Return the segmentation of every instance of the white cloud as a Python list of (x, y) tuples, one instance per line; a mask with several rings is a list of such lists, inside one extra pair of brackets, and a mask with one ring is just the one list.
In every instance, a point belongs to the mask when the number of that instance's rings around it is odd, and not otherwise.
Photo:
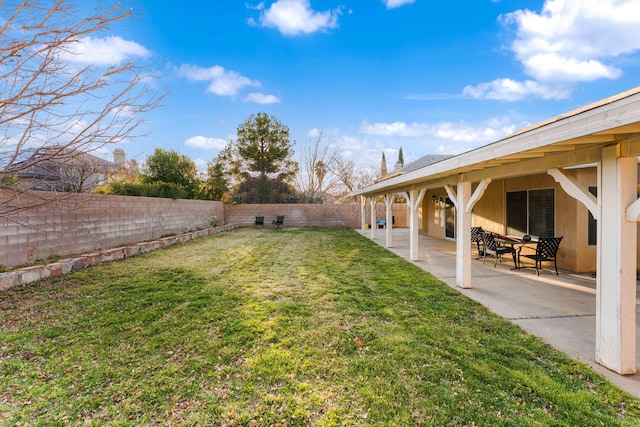
[[(322, 12), (314, 11), (311, 7), (309, 0), (276, 0), (269, 8), (262, 11), (258, 23), (264, 27), (275, 28), (283, 34), (287, 36), (294, 36), (302, 34), (308, 34), (338, 27), (338, 17), (341, 13), (341, 9), (339, 8)], [(257, 25), (254, 19), (249, 19), (249, 25)]]
[(282, 102), (279, 98), (274, 95), (269, 95), (261, 93), (250, 93), (244, 98), (244, 102), (251, 102), (261, 104), (270, 104)]
[(254, 10), (264, 10), (264, 2), (261, 2), (254, 6), (247, 3), (245, 5), (247, 9)]
[(208, 164), (205, 160), (198, 158), (199, 159), (195, 159), (194, 162), (196, 165), (198, 172), (202, 174), (206, 174), (208, 166)]
[(424, 136), (428, 134), (429, 129), (429, 125), (422, 123), (415, 123), (408, 124), (404, 122), (382, 123), (371, 123), (364, 121), (361, 126), (360, 132), (371, 135), (386, 136), (415, 137)]
[(360, 132), (366, 134), (387, 137), (428, 138), (434, 140), (447, 141), (461, 143), (481, 144), (495, 141), (515, 131), (516, 127), (512, 124), (508, 118), (493, 118), (480, 125), (473, 125), (462, 122), (453, 122), (425, 123), (414, 122), (408, 124), (404, 122), (384, 123), (371, 123), (364, 121), (361, 126)]
[(320, 129), (314, 128), (310, 130), (307, 135), (310, 139), (315, 139), (319, 137), (322, 133), (322, 132)]
[(185, 140), (185, 145), (194, 148), (204, 149), (211, 150), (221, 150), (227, 145), (227, 141), (223, 139), (219, 138), (215, 138), (200, 136), (194, 136)]
[(563, 99), (569, 97), (576, 83), (605, 79), (618, 79), (624, 72), (614, 64), (618, 56), (631, 54), (640, 50), (640, 37), (638, 31), (640, 24), (640, 0), (545, 0), (540, 13), (525, 9), (500, 16), (499, 20), (507, 27), (514, 26), (515, 38), (510, 46), (518, 61), (522, 64), (524, 73), (531, 78), (521, 82), (506, 78), (465, 87), (463, 94), (477, 98), (517, 101), (531, 96), (546, 99)]
[(387, 9), (391, 9), (399, 7), (408, 4), (412, 4), (416, 0), (382, 0), (385, 4)]
[(602, 78), (617, 79), (622, 75), (622, 71), (616, 67), (604, 65), (601, 61), (593, 59), (587, 60), (579, 60), (562, 56), (555, 53), (545, 53), (531, 56), (524, 61), (525, 68), (530, 75), (534, 76), (537, 80), (547, 82), (584, 82), (591, 81)]
[(533, 96), (548, 100), (556, 100), (568, 98), (570, 94), (570, 89), (562, 86), (552, 86), (541, 84), (535, 81), (529, 80), (522, 82), (516, 81), (509, 79), (497, 79), (491, 82), (481, 83), (475, 86), (469, 85), (464, 88), (463, 95), (472, 97), (478, 99), (488, 99), (506, 101), (518, 101)]
[(186, 64), (182, 64), (177, 70), (178, 75), (186, 78), (190, 81), (209, 81), (210, 83), (206, 91), (221, 96), (234, 96), (241, 90), (246, 87), (261, 87), (260, 81), (252, 80), (234, 71), (226, 70), (220, 66), (215, 66), (208, 68), (204, 68)]
[(576, 82), (589, 81), (601, 78), (615, 79), (621, 75), (621, 71), (615, 67), (604, 63), (622, 54), (629, 54), (640, 50), (640, 39), (637, 28), (640, 24), (640, 0), (546, 0), (540, 14), (527, 10), (519, 10), (501, 17), (502, 23), (516, 25), (516, 38), (510, 47), (523, 64), (525, 73), (539, 80), (549, 82)]
[(146, 57), (150, 55), (149, 51), (141, 45), (132, 41), (125, 40), (117, 36), (110, 36), (103, 38), (98, 38), (86, 37), (78, 39), (76, 41), (65, 47), (65, 51), (61, 54), (61, 58), (67, 61), (84, 64), (94, 64), (106, 66), (119, 64), (125, 61), (131, 57)]

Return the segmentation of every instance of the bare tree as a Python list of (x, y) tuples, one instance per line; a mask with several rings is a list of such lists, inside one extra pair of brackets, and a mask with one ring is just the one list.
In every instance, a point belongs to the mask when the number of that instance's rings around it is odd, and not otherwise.
[(332, 173), (335, 163), (340, 156), (336, 151), (331, 148), (329, 143), (322, 141), (323, 134), (321, 133), (305, 148), (301, 151), (300, 168), (295, 179), (295, 183), (296, 189), (306, 203), (312, 203), (318, 200), (325, 200), (327, 195), (332, 193), (338, 181), (337, 177)]
[(332, 164), (331, 171), (335, 176), (338, 184), (334, 185), (333, 193), (336, 199), (344, 201), (350, 200), (351, 201), (359, 202), (359, 198), (350, 199), (349, 195), (355, 190), (366, 186), (375, 182), (380, 176), (380, 171), (374, 168), (362, 167), (357, 167), (353, 161), (344, 159), (342, 156), (336, 156), (335, 160)]
[(51, 203), (52, 197), (40, 197), (16, 184), (16, 176), (41, 165), (54, 162), (62, 167), (69, 165), (70, 171), (77, 162), (79, 154), (94, 151), (105, 145), (121, 142), (135, 137), (143, 115), (157, 105), (163, 96), (148, 84), (152, 74), (151, 70), (125, 59), (107, 64), (81, 62), (82, 45), (101, 36), (115, 23), (132, 17), (132, 10), (118, 3), (112, 7), (92, 9), (93, 13), (85, 15), (68, 0), (35, 1), (31, 0), (0, 1), (0, 162), (0, 191), (3, 199), (0, 210), (0, 218), (7, 218), (28, 206)]

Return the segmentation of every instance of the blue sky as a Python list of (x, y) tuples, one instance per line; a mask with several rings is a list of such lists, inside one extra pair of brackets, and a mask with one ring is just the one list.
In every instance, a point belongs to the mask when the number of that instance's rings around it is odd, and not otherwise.
[(454, 2), (419, 0), (272, 0), (268, 1), (196, 0), (179, 3), (162, 0), (140, 0), (135, 4), (136, 18), (113, 28), (110, 42), (92, 50), (103, 57), (118, 56), (162, 63), (157, 86), (169, 90), (162, 107), (147, 115), (148, 136), (123, 145), (129, 157), (143, 161), (156, 147), (179, 150), (204, 167), (230, 139), (234, 139), (237, 126), (254, 113), (266, 111), (288, 126), (297, 152), (322, 130), (323, 138), (360, 166), (378, 166), (383, 150), (391, 167), (401, 146), (407, 162), (428, 154), (457, 154), (490, 143), (518, 129), (640, 85), (640, 0), (473, 0)]

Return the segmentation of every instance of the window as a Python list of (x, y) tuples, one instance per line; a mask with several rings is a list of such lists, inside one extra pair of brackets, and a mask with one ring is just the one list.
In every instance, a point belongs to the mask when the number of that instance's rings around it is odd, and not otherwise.
[[(597, 246), (597, 220), (593, 216), (589, 210), (588, 215), (588, 246)], [(589, 186), (588, 191), (592, 194), (597, 197), (597, 186)]]
[(456, 221), (456, 212), (455, 207), (451, 199), (447, 197), (444, 202), (445, 216), (445, 237), (448, 238), (455, 239)]
[(534, 190), (510, 192), (506, 192), (506, 209), (507, 235), (520, 236), (527, 234), (537, 237), (553, 237), (555, 232), (555, 204), (554, 189), (542, 189), (538, 190)]

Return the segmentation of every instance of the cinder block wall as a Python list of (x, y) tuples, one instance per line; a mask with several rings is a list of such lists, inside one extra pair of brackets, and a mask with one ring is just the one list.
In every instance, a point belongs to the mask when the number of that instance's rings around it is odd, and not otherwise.
[[(182, 233), (208, 227), (210, 218), (216, 214), (222, 223), (237, 226), (254, 226), (255, 216), (264, 216), (267, 227), (279, 215), (285, 215), (284, 227), (346, 227), (359, 228), (361, 224), (361, 210), (359, 204), (331, 205), (313, 204), (225, 205), (221, 202), (103, 195), (76, 195), (41, 192), (36, 195), (37, 202), (46, 201), (41, 208), (20, 209), (18, 215), (12, 215), (13, 222), (5, 217), (0, 217), (0, 266), (11, 267), (32, 263), (54, 257), (64, 257), (154, 240), (164, 236)], [(394, 204), (395, 228), (407, 227), (407, 204)], [(385, 219), (385, 203), (377, 203), (376, 219)], [(0, 208), (19, 202), (0, 197)], [(370, 203), (365, 208), (366, 223), (370, 223)], [(23, 199), (21, 203), (30, 203)]]
[[(302, 227), (306, 226), (327, 227), (342, 227), (359, 228), (361, 224), (361, 206), (356, 204), (267, 204), (265, 205), (225, 205), (225, 220), (237, 226), (254, 226), (255, 216), (265, 216), (265, 226), (271, 226), (273, 220), (279, 215), (285, 215), (284, 227)], [(393, 215), (395, 219), (395, 227), (402, 228), (407, 227), (407, 204), (393, 204)], [(376, 208), (376, 219), (384, 219), (386, 209), (384, 203), (377, 203)], [(367, 203), (365, 210), (366, 223), (370, 223), (371, 206)]]
[[(0, 265), (9, 267), (26, 264), (56, 256), (66, 256), (157, 239), (164, 236), (182, 233), (208, 227), (210, 218), (215, 215), (225, 224), (223, 202), (102, 195), (65, 195), (63, 200), (57, 200), (55, 193), (38, 193), (38, 199), (52, 199), (42, 207), (21, 210), (15, 222), (0, 217)], [(0, 203), (12, 203), (0, 198)]]

